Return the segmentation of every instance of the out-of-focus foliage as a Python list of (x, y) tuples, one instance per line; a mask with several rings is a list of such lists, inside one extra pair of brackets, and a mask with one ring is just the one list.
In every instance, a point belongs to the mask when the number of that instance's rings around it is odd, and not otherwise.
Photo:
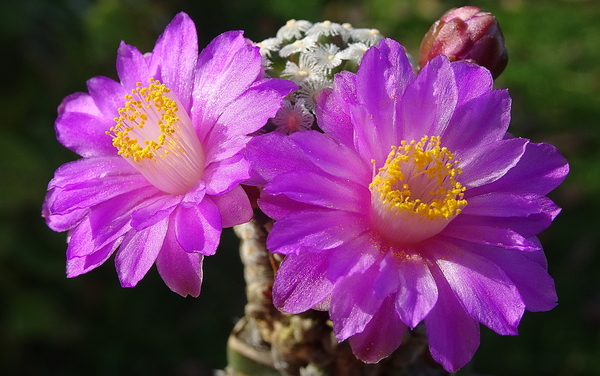
[(234, 234), (227, 230), (220, 252), (206, 260), (204, 289), (199, 299), (184, 299), (166, 289), (154, 269), (135, 289), (121, 289), (111, 262), (83, 276), (67, 280), (64, 275), (65, 234), (52, 233), (39, 215), (46, 185), (57, 166), (77, 157), (56, 142), (53, 127), (57, 104), (69, 93), (86, 90), (85, 81), (98, 74), (115, 78), (115, 54), (121, 38), (146, 52), (175, 13), (186, 10), (196, 22), (202, 45), (221, 32), (232, 29), (246, 29), (246, 36), (257, 41), (272, 36), (288, 18), (350, 22), (357, 27), (374, 27), (404, 44), (416, 57), (421, 38), (433, 21), (449, 8), (471, 4), (493, 13), (501, 24), (509, 54), (509, 65), (497, 82), (497, 87), (509, 88), (513, 101), (512, 134), (555, 144), (571, 162), (571, 175), (551, 196), (564, 209), (550, 229), (542, 234), (551, 272), (555, 278), (560, 301), (558, 307), (548, 313), (525, 313), (518, 337), (501, 337), (483, 328), (482, 344), (472, 363), (462, 373), (498, 375), (600, 375), (600, 146), (600, 2), (592, 0), (474, 0), (470, 2), (433, 0), (270, 0), (255, 2), (241, 0), (217, 1), (117, 0), (24, 0), (1, 2), (0, 42), (3, 73), (0, 106), (2, 126), (0, 169), (3, 174), (0, 198), (0, 374), (31, 375), (113, 375), (130, 374), (203, 375), (225, 364), (225, 343), (236, 317), (243, 315), (243, 277)]

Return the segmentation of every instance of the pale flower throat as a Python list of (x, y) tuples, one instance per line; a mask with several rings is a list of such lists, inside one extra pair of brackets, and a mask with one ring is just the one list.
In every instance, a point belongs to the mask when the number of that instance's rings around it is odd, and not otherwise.
[(153, 185), (164, 192), (175, 195), (185, 193), (202, 177), (204, 170), (204, 151), (198, 139), (190, 119), (185, 110), (180, 110), (178, 100), (172, 91), (157, 80), (150, 78), (149, 86), (143, 86), (139, 81), (130, 94), (125, 95), (125, 105), (118, 109), (119, 117), (114, 119), (117, 124), (106, 133), (113, 137), (112, 143), (118, 150), (118, 154), (122, 156), (146, 178)]
[(402, 141), (400, 146), (393, 146), (383, 167), (381, 167), (369, 186), (371, 193), (371, 202), (374, 224), (381, 234), (389, 241), (398, 244), (419, 242), (437, 234), (444, 229), (451, 220), (459, 214), (467, 202), (463, 197), (464, 188), (455, 178), (462, 173), (454, 156), (447, 148), (440, 146), (440, 138), (436, 136), (424, 136), (418, 141)]

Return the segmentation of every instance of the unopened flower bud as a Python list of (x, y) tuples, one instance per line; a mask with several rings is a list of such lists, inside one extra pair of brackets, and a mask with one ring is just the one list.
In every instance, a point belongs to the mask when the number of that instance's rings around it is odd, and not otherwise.
[(482, 11), (477, 7), (469, 6), (448, 10), (439, 20), (434, 23), (424, 37), (420, 47), (420, 66), (422, 67), (430, 60), (440, 54), (446, 55), (451, 61), (462, 60), (470, 60), (490, 70), (494, 78), (498, 77), (507, 65), (508, 57), (502, 33), (498, 23), (491, 13)]

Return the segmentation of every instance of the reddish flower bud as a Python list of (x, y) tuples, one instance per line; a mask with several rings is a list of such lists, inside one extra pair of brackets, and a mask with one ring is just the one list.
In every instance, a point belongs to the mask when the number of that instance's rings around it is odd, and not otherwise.
[(500, 27), (494, 16), (488, 12), (483, 12), (480, 8), (472, 6), (466, 6), (459, 8), (455, 8), (448, 11), (437, 21), (433, 24), (425, 36), (420, 47), (420, 66), (422, 67), (430, 60), (440, 54), (446, 55), (451, 61), (460, 60), (470, 60), (489, 69), (495, 78), (501, 74), (508, 62), (508, 57)]

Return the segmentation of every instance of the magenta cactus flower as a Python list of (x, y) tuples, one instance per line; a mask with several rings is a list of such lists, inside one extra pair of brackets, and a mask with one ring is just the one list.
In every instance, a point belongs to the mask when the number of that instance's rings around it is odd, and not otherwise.
[(186, 14), (180, 13), (168, 25), (151, 53), (142, 54), (135, 47), (122, 43), (118, 49), (117, 70), (120, 83), (105, 77), (94, 77), (87, 82), (88, 93), (76, 93), (65, 98), (58, 110), (59, 115), (55, 124), (58, 141), (84, 158), (59, 167), (49, 185), (42, 212), (49, 227), (56, 231), (69, 231), (66, 276), (74, 277), (92, 270), (104, 262), (114, 253), (117, 272), (122, 287), (135, 287), (154, 263), (168, 287), (179, 294), (197, 296), (200, 292), (203, 256), (215, 254), (222, 229), (248, 221), (253, 216), (249, 200), (239, 184), (249, 177), (249, 163), (242, 153), (251, 133), (259, 129), (280, 107), (284, 96), (296, 87), (287, 80), (263, 79), (262, 59), (258, 48), (244, 38), (241, 31), (227, 32), (217, 37), (198, 55), (196, 27)]
[(402, 46), (387, 38), (365, 53), (357, 74), (346, 72), (336, 75), (333, 89), (327, 89), (317, 98), (317, 121), (324, 134), (316, 131), (297, 132), (288, 136), (275, 132), (253, 138), (245, 151), (254, 165), (253, 184), (266, 185), (258, 205), (275, 221), (266, 243), (269, 250), (286, 255), (276, 275), (273, 289), (274, 305), (284, 312), (299, 313), (312, 308), (329, 310), (337, 340), (348, 340), (356, 357), (374, 364), (398, 348), (406, 331), (424, 321), (432, 357), (448, 371), (455, 371), (469, 362), (479, 345), (479, 323), (503, 335), (514, 335), (525, 310), (542, 311), (553, 309), (557, 301), (553, 280), (548, 274), (545, 257), (536, 235), (550, 225), (560, 209), (545, 195), (558, 186), (568, 173), (568, 164), (552, 145), (508, 136), (511, 100), (506, 90), (494, 90), (490, 71), (468, 61), (450, 62), (446, 55), (433, 58), (416, 76)]

